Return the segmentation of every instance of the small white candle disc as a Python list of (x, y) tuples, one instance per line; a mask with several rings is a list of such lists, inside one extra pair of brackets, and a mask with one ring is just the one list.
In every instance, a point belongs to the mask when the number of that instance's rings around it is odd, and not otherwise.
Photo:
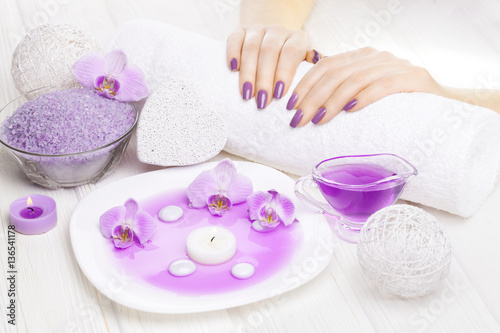
[(231, 274), (236, 278), (241, 279), (247, 279), (254, 275), (255, 271), (255, 267), (252, 264), (248, 263), (239, 263), (235, 265), (234, 265), (231, 270)]
[(236, 254), (236, 238), (232, 232), (222, 227), (214, 226), (210, 226), (206, 227), (202, 227), (194, 230), (189, 233), (186, 239), (186, 245), (187, 253), (190, 259), (200, 264), (209, 265), (217, 265), (225, 262), (231, 259)]
[(170, 205), (165, 207), (161, 209), (158, 215), (159, 219), (165, 222), (173, 222), (178, 220), (183, 216), (183, 212), (182, 208), (179, 207), (174, 205)]
[(194, 273), (196, 269), (196, 266), (194, 262), (190, 260), (186, 259), (179, 259), (174, 261), (170, 264), (168, 269), (171, 274), (178, 277), (182, 277), (190, 275)]

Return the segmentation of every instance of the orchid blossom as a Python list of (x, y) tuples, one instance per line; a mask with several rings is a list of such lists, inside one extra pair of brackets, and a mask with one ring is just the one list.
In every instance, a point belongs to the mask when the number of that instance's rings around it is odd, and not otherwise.
[(148, 93), (144, 75), (140, 68), (132, 64), (127, 64), (127, 58), (124, 52), (120, 50), (115, 50), (105, 55), (98, 52), (92, 52), (85, 55), (76, 62), (72, 67), (72, 71), (74, 76), (85, 88), (94, 90), (100, 95), (111, 99), (115, 99), (122, 102), (127, 102), (138, 101), (146, 97)]
[(223, 161), (219, 162), (215, 168), (210, 170), (204, 171), (187, 187), (187, 195), (190, 201), (191, 206), (197, 208), (202, 208), (207, 206), (212, 215), (221, 216), (228, 212), (233, 204), (238, 204), (244, 202), (253, 191), (251, 180), (248, 177), (238, 174), (232, 161), (228, 159), (224, 159)]
[(252, 223), (252, 228), (257, 231), (262, 232), (272, 231), (282, 222), (286, 227), (295, 221), (295, 207), (292, 201), (284, 195), (274, 190), (271, 190), (266, 192), (262, 191), (256, 192), (251, 195), (247, 198), (247, 202), (249, 209), (249, 215), (251, 220), (255, 222)]
[(151, 215), (140, 209), (139, 205), (134, 199), (128, 199), (123, 206), (115, 207), (105, 212), (100, 218), (100, 227), (102, 235), (106, 238), (112, 238), (116, 248), (126, 248), (130, 246), (134, 243), (134, 237), (136, 237), (140, 244), (143, 245), (154, 235), (157, 230), (157, 224)]

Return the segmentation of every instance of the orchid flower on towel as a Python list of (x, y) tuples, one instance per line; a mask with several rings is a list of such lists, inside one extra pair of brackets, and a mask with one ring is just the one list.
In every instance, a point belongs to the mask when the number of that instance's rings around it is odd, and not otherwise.
[(100, 95), (123, 102), (139, 101), (148, 95), (147, 84), (146, 86), (145, 77), (140, 68), (132, 64), (127, 64), (127, 58), (124, 52), (120, 50), (114, 50), (105, 55), (98, 52), (92, 52), (85, 55), (76, 62), (72, 67), (72, 71), (74, 76), (85, 88), (95, 90)]
[(100, 218), (100, 227), (102, 235), (106, 238), (112, 238), (116, 248), (126, 248), (130, 246), (134, 243), (134, 238), (135, 236), (142, 246), (157, 232), (157, 224), (151, 215), (140, 209), (139, 204), (133, 199), (128, 199), (123, 206), (115, 207), (105, 212)]
[(190, 201), (191, 207), (200, 208), (207, 206), (212, 215), (221, 216), (225, 214), (231, 208), (233, 204), (238, 204), (244, 202), (253, 191), (251, 180), (247, 177), (237, 173), (236, 168), (231, 160), (225, 159), (219, 162), (215, 168), (210, 170), (204, 171), (187, 187), (187, 195)]
[(255, 221), (251, 224), (253, 229), (260, 232), (266, 232), (274, 230), (278, 226), (281, 221), (286, 227), (295, 221), (295, 207), (292, 201), (288, 197), (273, 190), (266, 191), (268, 192), (260, 191), (254, 193), (247, 198), (247, 202), (249, 209), (250, 220)]

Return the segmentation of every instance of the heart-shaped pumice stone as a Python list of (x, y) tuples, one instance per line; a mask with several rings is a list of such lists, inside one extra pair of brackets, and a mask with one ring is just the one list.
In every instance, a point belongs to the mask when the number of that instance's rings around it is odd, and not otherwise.
[(195, 164), (203, 162), (215, 156), (224, 148), (227, 138), (226, 124), (223, 118), (214, 108), (207, 105), (207, 99), (199, 95), (191, 84), (179, 79), (172, 78), (161, 84), (148, 98), (142, 110), (137, 129), (137, 155), (139, 160), (145, 163), (164, 166), (175, 166)]

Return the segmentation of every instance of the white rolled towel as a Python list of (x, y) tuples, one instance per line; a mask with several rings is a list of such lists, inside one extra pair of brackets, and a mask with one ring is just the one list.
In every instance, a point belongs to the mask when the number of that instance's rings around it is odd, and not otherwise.
[[(174, 99), (170, 98), (160, 112), (174, 114), (190, 105), (204, 105), (221, 115), (227, 130), (227, 141), (223, 150), (298, 175), (309, 174), (313, 166), (325, 158), (342, 155), (381, 153), (393, 153), (405, 158), (417, 168), (419, 173), (408, 185), (402, 195), (403, 199), (433, 207), (466, 217), (475, 213), (490, 194), (497, 178), (500, 164), (500, 116), (491, 110), (424, 93), (406, 93), (391, 95), (354, 113), (342, 112), (327, 124), (319, 126), (310, 123), (300, 128), (291, 128), (289, 124), (294, 112), (286, 110), (286, 103), (294, 87), (312, 65), (304, 62), (300, 65), (288, 94), (280, 100), (274, 100), (265, 110), (258, 110), (254, 100), (242, 101), (238, 86), (238, 73), (230, 72), (226, 65), (225, 42), (217, 41), (158, 22), (139, 20), (126, 23), (117, 29), (107, 42), (106, 50), (122, 48), (130, 60), (144, 70), (150, 87), (154, 90), (163, 83), (161, 94), (168, 94), (180, 86), (190, 91), (185, 97), (176, 90)], [(155, 147), (169, 146), (169, 142), (155, 142)], [(138, 141), (138, 151), (142, 147)]]

